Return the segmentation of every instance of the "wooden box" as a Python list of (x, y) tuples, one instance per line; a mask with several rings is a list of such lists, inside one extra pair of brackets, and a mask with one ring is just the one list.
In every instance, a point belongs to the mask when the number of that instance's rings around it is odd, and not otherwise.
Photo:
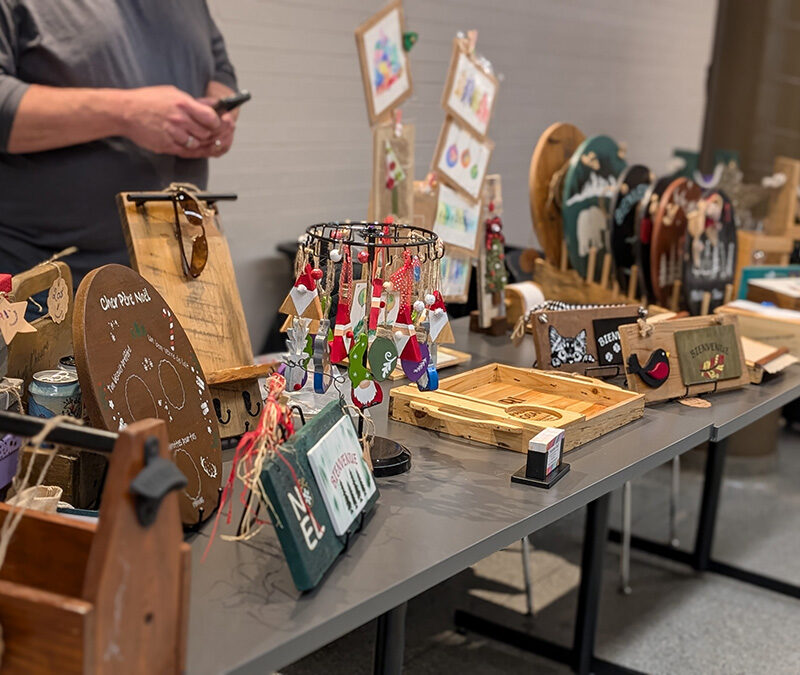
[(390, 393), (389, 418), (432, 430), (520, 452), (527, 452), (529, 440), (545, 428), (556, 427), (565, 429), (565, 451), (573, 449), (643, 415), (644, 397), (598, 380), (578, 375), (561, 374), (494, 363), (441, 380), (438, 391), (420, 392), (415, 384), (394, 388)]
[[(78, 449), (64, 448), (55, 456), (45, 476), (43, 484), (61, 487), (63, 491), (61, 500), (79, 509), (92, 509), (97, 507), (108, 464), (107, 458), (101, 454)], [(33, 475), (38, 475), (46, 460), (46, 456), (40, 453), (34, 462)], [(27, 465), (32, 453), (26, 449), (23, 460), (23, 470)]]
[(800, 279), (789, 277), (784, 278), (760, 279), (752, 279), (748, 282), (747, 299), (759, 303), (767, 302), (784, 309), (800, 310)]

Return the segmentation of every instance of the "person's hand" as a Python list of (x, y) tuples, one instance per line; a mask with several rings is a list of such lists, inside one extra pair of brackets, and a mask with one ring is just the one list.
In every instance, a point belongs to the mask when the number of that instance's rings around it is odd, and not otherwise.
[[(155, 153), (175, 155), (186, 158), (211, 157), (209, 147), (216, 149), (220, 147), (214, 142), (223, 126), (223, 121), (208, 103), (196, 99), (173, 86), (165, 85), (126, 90), (122, 112), (125, 135), (138, 145)], [(232, 142), (232, 129), (230, 135)]]
[[(220, 117), (221, 124), (212, 135), (209, 139), (200, 144), (200, 151), (205, 152), (204, 157), (220, 157), (229, 151), (233, 143), (237, 120), (240, 110), (239, 108), (222, 114)], [(213, 107), (217, 102), (219, 98), (208, 97), (197, 99), (201, 102)]]

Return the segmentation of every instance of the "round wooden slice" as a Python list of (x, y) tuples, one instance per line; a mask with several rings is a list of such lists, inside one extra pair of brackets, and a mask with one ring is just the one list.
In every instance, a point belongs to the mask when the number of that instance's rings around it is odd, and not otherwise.
[(529, 191), (531, 214), (535, 233), (547, 260), (554, 265), (559, 266), (563, 236), (561, 212), (548, 197), (552, 178), (569, 160), (577, 148), (585, 139), (584, 134), (573, 124), (558, 122), (547, 128), (538, 140), (531, 159), (529, 174)]
[(570, 263), (582, 278), (586, 276), (589, 251), (593, 246), (597, 251), (596, 275), (600, 275), (603, 257), (608, 248), (608, 220), (609, 204), (619, 176), (626, 166), (622, 151), (614, 140), (606, 136), (595, 136), (585, 140), (576, 150), (570, 160), (564, 184), (562, 207), (563, 227)]
[(631, 269), (636, 260), (635, 248), (636, 238), (636, 209), (654, 179), (652, 172), (645, 166), (636, 164), (628, 167), (620, 176), (612, 201), (609, 215), (611, 249), (620, 286), (624, 289), (628, 288)]
[(640, 288), (650, 303), (655, 296), (652, 285), (650, 248), (651, 249), (653, 222), (661, 197), (671, 181), (674, 180), (674, 176), (666, 176), (655, 181), (645, 193), (636, 210), (636, 240), (635, 247), (636, 263), (638, 267)]
[(218, 504), (222, 469), (220, 436), (205, 378), (194, 351), (183, 329), (164, 300), (152, 285), (130, 268), (118, 265), (107, 265), (91, 272), (83, 279), (76, 294), (73, 333), (76, 363), (84, 402), (93, 425), (116, 431), (137, 420), (156, 417), (165, 421), (173, 458), (189, 482), (180, 496), (180, 508), (183, 524), (193, 525), (211, 516)]
[(737, 247), (737, 240), (733, 205), (728, 197), (721, 190), (713, 189), (704, 194), (698, 202), (697, 210), (687, 215), (687, 231), (684, 242), (683, 286), (689, 312), (694, 315), (701, 312), (704, 293), (710, 293), (709, 313), (724, 302), (726, 285), (733, 283), (735, 270)]
[(687, 214), (696, 209), (697, 203), (702, 194), (702, 189), (694, 182), (681, 176), (670, 183), (661, 198), (653, 223), (650, 253), (651, 271), (651, 282), (654, 293), (655, 302), (665, 307), (670, 306), (673, 284), (682, 278), (683, 244), (687, 221)]

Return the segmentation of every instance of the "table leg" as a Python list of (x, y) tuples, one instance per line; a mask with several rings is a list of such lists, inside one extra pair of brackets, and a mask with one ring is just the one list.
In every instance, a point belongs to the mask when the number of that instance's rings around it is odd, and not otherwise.
[(403, 668), (403, 664), (405, 640), (405, 623), (407, 606), (405, 602), (378, 617), (373, 671), (374, 675), (401, 675)]
[(711, 441), (708, 446), (702, 498), (694, 549), (692, 566), (695, 570), (704, 571), (708, 569), (710, 561), (724, 469), (727, 439), (717, 442)]
[(581, 568), (581, 577), (573, 645), (574, 671), (580, 675), (588, 674), (591, 669), (595, 642), (600, 595), (602, 583), (603, 557), (608, 531), (608, 522), (610, 493), (590, 502), (587, 506)]

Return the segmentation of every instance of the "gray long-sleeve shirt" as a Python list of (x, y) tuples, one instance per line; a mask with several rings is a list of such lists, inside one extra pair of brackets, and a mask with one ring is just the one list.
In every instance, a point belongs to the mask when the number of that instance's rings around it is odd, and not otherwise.
[(14, 155), (4, 152), (19, 103), (30, 83), (60, 87), (125, 88), (171, 84), (196, 97), (203, 96), (211, 79), (236, 89), (235, 72), (227, 56), (224, 41), (210, 15), (205, 0), (0, 0), (0, 272), (18, 273), (70, 245), (77, 245), (81, 252), (67, 259), (77, 280), (94, 267), (110, 262), (128, 263), (114, 197), (120, 191), (160, 189), (172, 181), (189, 181), (205, 188), (208, 172), (208, 160), (189, 160), (151, 153), (122, 138), (115, 137), (50, 151)]

